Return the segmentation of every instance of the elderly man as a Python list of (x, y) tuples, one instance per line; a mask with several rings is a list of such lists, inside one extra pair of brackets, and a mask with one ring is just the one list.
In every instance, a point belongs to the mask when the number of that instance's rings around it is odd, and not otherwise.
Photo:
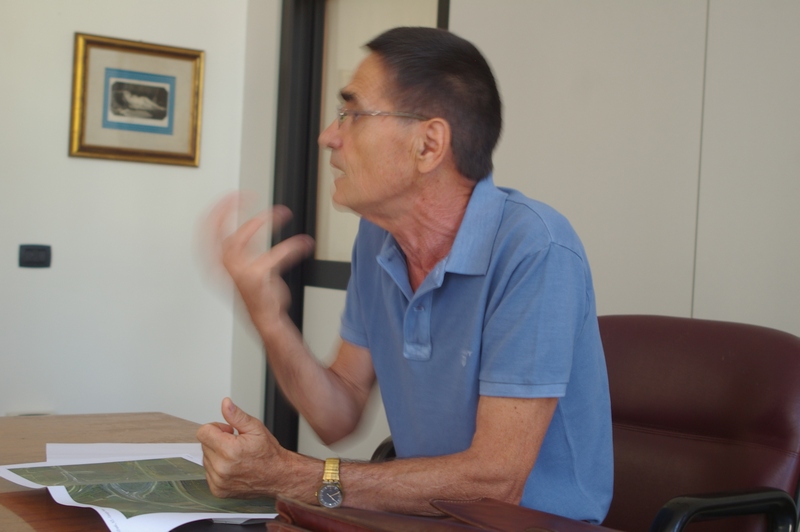
[(284, 208), (248, 221), (229, 236), (221, 233), (234, 205), (223, 202), (213, 216), (219, 230), (223, 264), (234, 281), (265, 344), (268, 359), (283, 392), (325, 443), (335, 442), (355, 430), (372, 387), (378, 380), (399, 460), (381, 464), (322, 461), (284, 450), (261, 423), (225, 399), (221, 409), (226, 422), (206, 425), (199, 430), (208, 479), (214, 493), (224, 496), (288, 496), (302, 501), (419, 514), (434, 513), (428, 500), (491, 497), (594, 523), (604, 519), (612, 492), (612, 455), (608, 386), (590, 271), (582, 245), (566, 219), (545, 205), (493, 184), (491, 156), (501, 130), (501, 103), (491, 70), (479, 51), (470, 43), (444, 30), (396, 27), (366, 44), (370, 52), (342, 92), (338, 119), (321, 134), (318, 142), (331, 150), (331, 164), (336, 174), (333, 201), (358, 213), (362, 219), (355, 245), (337, 356), (330, 367), (319, 366), (286, 313), (290, 298), (279, 274), (311, 252), (311, 238), (298, 234), (260, 255), (248, 251), (248, 242), (269, 217), (279, 226), (288, 215)]

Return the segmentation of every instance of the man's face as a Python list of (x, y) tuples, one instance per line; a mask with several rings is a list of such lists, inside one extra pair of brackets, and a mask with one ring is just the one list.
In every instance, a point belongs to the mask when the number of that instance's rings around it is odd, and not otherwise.
[[(388, 216), (409, 205), (407, 200), (415, 177), (416, 136), (420, 121), (392, 116), (347, 116), (341, 124), (336, 120), (319, 136), (320, 147), (331, 149), (330, 163), (335, 174), (333, 201), (366, 217), (370, 215)], [(350, 82), (341, 92), (344, 108), (348, 111), (406, 111), (395, 107), (386, 95), (388, 82), (386, 70), (378, 56), (371, 54), (359, 66)]]

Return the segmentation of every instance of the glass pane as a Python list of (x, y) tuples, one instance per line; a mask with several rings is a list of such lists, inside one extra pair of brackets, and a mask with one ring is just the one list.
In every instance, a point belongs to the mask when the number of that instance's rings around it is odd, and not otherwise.
[[(390, 28), (400, 26), (421, 26), (436, 27), (438, 0), (336, 0), (327, 0), (326, 11), (323, 80), (321, 104), (322, 130), (335, 119), (339, 90), (348, 83), (352, 74), (367, 54), (363, 45), (377, 35)], [(346, 262), (350, 261), (352, 245), (358, 228), (358, 217), (349, 211), (337, 210), (331, 200), (333, 177), (329, 164), (329, 152), (323, 149), (319, 158), (317, 220), (316, 235), (316, 259)]]

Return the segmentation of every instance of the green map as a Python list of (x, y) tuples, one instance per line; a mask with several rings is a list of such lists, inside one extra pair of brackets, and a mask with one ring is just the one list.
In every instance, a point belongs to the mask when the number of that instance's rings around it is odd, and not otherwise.
[(167, 458), (92, 464), (19, 468), (8, 470), (30, 481), (45, 486), (64, 486), (75, 501), (83, 504), (116, 509), (127, 518), (143, 514), (177, 512), (182, 513), (275, 513), (275, 504), (273, 499), (223, 499), (212, 496), (206, 480), (203, 467), (183, 458)]

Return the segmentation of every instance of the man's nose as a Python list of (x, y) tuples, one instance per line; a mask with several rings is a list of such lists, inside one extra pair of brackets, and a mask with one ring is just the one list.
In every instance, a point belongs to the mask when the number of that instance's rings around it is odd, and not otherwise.
[(320, 135), (318, 139), (318, 144), (323, 148), (335, 149), (339, 147), (341, 140), (339, 133), (338, 122), (335, 118), (331, 123)]

